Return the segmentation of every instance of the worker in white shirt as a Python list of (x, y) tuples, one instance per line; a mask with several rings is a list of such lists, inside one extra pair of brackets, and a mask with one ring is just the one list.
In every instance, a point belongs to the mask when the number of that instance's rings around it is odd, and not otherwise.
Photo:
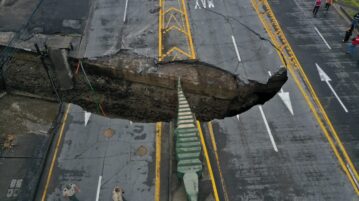
[(113, 189), (113, 193), (112, 197), (113, 201), (124, 201), (123, 196), (124, 191), (123, 190), (121, 187), (117, 186)]
[(80, 200), (76, 197), (76, 193), (81, 191), (80, 190), (77, 186), (78, 185), (72, 184), (67, 184), (63, 190), (63, 196), (69, 200), (72, 201), (78, 201)]

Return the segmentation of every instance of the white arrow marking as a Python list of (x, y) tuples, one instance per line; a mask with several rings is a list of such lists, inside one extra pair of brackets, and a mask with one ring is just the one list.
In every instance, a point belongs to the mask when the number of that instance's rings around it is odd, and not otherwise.
[(91, 115), (91, 112), (89, 112), (85, 111), (84, 114), (85, 121), (84, 124), (86, 127), (89, 120)]
[(270, 140), (272, 144), (275, 151), (278, 152), (278, 148), (277, 147), (274, 139), (270, 128), (265, 115), (263, 111), (262, 106), (259, 106), (259, 109), (261, 114), (267, 130), (268, 134), (270, 138)]
[[(292, 106), (290, 97), (289, 92), (283, 92), (285, 91), (281, 88), (279, 93), (278, 94), (281, 99), (289, 111), (290, 111), (291, 115), (294, 115), (293, 107)], [(271, 76), (272, 75), (270, 71), (268, 71), (269, 76)]]
[(278, 94), (281, 99), (284, 103), (288, 109), (290, 111), (291, 115), (295, 115), (294, 114), (290, 98), (289, 93), (290, 92), (284, 92), (281, 88), (281, 90)]
[(326, 82), (329, 87), (330, 88), (332, 92), (335, 96), (346, 113), (348, 113), (348, 110), (341, 100), (340, 98), (335, 91), (330, 83), (331, 79), (323, 70), (316, 62), (315, 64), (316, 66), (319, 73), (319, 74), (321, 81), (322, 81)]
[(318, 27), (314, 27), (315, 30), (324, 42), (328, 48), (328, 49), (332, 49), (326, 40), (322, 35), (317, 28)]

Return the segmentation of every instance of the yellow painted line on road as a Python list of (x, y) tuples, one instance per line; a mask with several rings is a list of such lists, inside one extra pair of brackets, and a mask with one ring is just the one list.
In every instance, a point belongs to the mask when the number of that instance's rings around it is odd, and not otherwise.
[(162, 28), (163, 30), (162, 26), (163, 22), (162, 24), (163, 11), (164, 7), (163, 6), (163, 0), (159, 0), (159, 8), (160, 6), (159, 15), (158, 32), (158, 60), (161, 61), (162, 61)]
[[(320, 102), (318, 97), (298, 60), (285, 36), (270, 7), (266, 0), (264, 0), (268, 9), (268, 11), (272, 17), (271, 21), (278, 30), (277, 30), (283, 40), (284, 44), (288, 46), (287, 47), (292, 53), (291, 57), (297, 65), (296, 65), (300, 71), (305, 83), (308, 87), (312, 96), (311, 96), (319, 107), (319, 111), (323, 115), (324, 119), (329, 126), (335, 139), (339, 146), (348, 164), (353, 171), (354, 175), (357, 179), (358, 175), (355, 168), (352, 163), (350, 158), (347, 153), (333, 126)], [(354, 188), (358, 196), (359, 194), (359, 190), (355, 183), (355, 182), (344, 162), (343, 158), (340, 155), (335, 143), (329, 133), (321, 119), (315, 107), (306, 91), (303, 87), (296, 73), (294, 68), (289, 61), (287, 64), (288, 69), (293, 78), (295, 83), (299, 89), (312, 112), (321, 129), (326, 137), (340, 164), (342, 168), (346, 174), (350, 182)], [(261, 17), (261, 13), (258, 9), (258, 5), (255, 0), (251, 0), (253, 6), (258, 16), (269, 36), (272, 42), (278, 47), (280, 46), (274, 36), (266, 21)], [(281, 56), (281, 53), (277, 50), (276, 50), (283, 64), (285, 64), (285, 62)]]
[(206, 162), (208, 169), (212, 185), (213, 193), (213, 195), (215, 199), (215, 201), (219, 201), (219, 199), (217, 187), (216, 185), (214, 176), (211, 164), (210, 162), (208, 153), (204, 138), (201, 126), (199, 121), (197, 121), (197, 126), (199, 133), (200, 138), (203, 150), (206, 161)]
[(47, 177), (45, 187), (43, 192), (41, 201), (45, 201), (49, 185), (52, 177), (54, 166), (57, 156), (61, 141), (62, 141), (62, 137), (63, 135), (64, 129), (68, 115), (69, 109), (70, 111), (71, 105), (69, 104), (68, 103), (67, 107), (62, 123), (61, 129), (59, 135), (56, 145), (55, 149), (51, 163), (49, 171)]
[(191, 59), (195, 59), (196, 58), (196, 54), (194, 50), (194, 48), (192, 36), (190, 27), (188, 14), (187, 12), (187, 8), (185, 4), (185, 0), (182, 0), (182, 4), (183, 12), (185, 17), (185, 21), (187, 29), (188, 41), (190, 46), (191, 52)]
[(162, 122), (157, 122), (156, 125), (156, 155), (155, 180), (155, 201), (160, 201), (160, 180), (161, 162), (161, 147), (162, 129)]
[(229, 201), (228, 194), (226, 188), (225, 181), (224, 183), (224, 178), (222, 172), (222, 171), (219, 160), (218, 151), (216, 142), (212, 125), (212, 123), (210, 122), (207, 123), (209, 130), (209, 132), (213, 148), (216, 160), (216, 161), (220, 176), (222, 188), (224, 195), (225, 201)]

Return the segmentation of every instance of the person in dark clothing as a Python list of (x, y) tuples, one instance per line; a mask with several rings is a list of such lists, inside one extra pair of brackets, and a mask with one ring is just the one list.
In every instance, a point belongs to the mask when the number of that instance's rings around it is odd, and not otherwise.
[(356, 28), (359, 22), (359, 12), (357, 13), (353, 16), (353, 18), (351, 26), (352, 29)]
[(321, 0), (316, 0), (315, 3), (315, 5), (313, 11), (313, 16), (316, 17), (317, 13), (318, 12), (321, 5)]
[(345, 43), (349, 41), (349, 39), (352, 35), (353, 31), (353, 27), (352, 26), (347, 30), (346, 30), (344, 38), (342, 42)]
[(330, 7), (333, 3), (333, 0), (326, 0), (325, 8), (327, 12), (328, 11)]
[(357, 45), (359, 45), (359, 34), (354, 38), (353, 37), (352, 42), (348, 47), (347, 53), (353, 55), (354, 53), (354, 51)]

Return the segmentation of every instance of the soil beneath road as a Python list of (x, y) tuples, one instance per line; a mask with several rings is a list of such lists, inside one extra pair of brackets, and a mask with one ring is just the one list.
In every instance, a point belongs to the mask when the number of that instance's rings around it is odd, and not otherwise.
[[(73, 80), (74, 88), (70, 90), (60, 92), (63, 101), (77, 104), (89, 111), (115, 117), (119, 117), (144, 122), (169, 121), (174, 118), (177, 107), (177, 81), (180, 77), (183, 88), (192, 110), (196, 115), (198, 119), (206, 121), (216, 118), (222, 118), (236, 115), (245, 111), (257, 104), (263, 104), (278, 92), (287, 79), (286, 69), (281, 69), (270, 78), (266, 84), (251, 80), (243, 80), (228, 72), (224, 71), (217, 67), (197, 61), (183, 62), (157, 63), (151, 58), (136, 54), (130, 51), (121, 51), (114, 55), (97, 58), (93, 60), (86, 59), (82, 61), (91, 87), (89, 85), (83, 72), (76, 73), (77, 60), (72, 61), (73, 70), (75, 75)], [(52, 87), (37, 55), (25, 52), (18, 52), (6, 68), (9, 69), (5, 72), (7, 91), (21, 91), (43, 97), (55, 99)], [(52, 77), (56, 77), (53, 71)]]

